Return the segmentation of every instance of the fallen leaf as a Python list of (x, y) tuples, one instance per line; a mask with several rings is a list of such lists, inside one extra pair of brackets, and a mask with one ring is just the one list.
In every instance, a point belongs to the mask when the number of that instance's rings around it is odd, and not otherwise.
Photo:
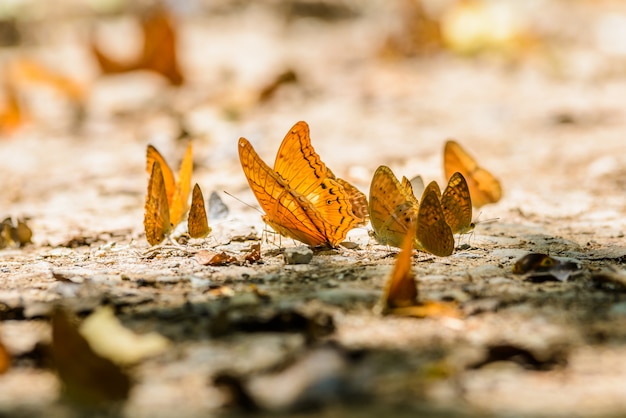
[(102, 357), (94, 352), (87, 341), (82, 337), (77, 328), (62, 309), (56, 308), (52, 316), (52, 345), (51, 349), (53, 360), (62, 383), (63, 393), (66, 399), (74, 403), (87, 406), (97, 406), (127, 400), (131, 386), (131, 381), (124, 371), (110, 360)]
[(145, 358), (157, 355), (168, 349), (170, 343), (166, 338), (157, 333), (137, 334), (123, 326), (115, 316), (113, 310), (109, 305), (97, 309), (83, 321), (79, 329), (80, 334), (85, 338), (95, 353), (114, 362), (119, 365), (131, 365), (137, 363)]
[(514, 274), (525, 275), (525, 280), (537, 283), (548, 281), (559, 281), (563, 282), (568, 280), (571, 276), (581, 272), (582, 267), (578, 261), (565, 259), (561, 260), (543, 253), (529, 253), (516, 261), (512, 268)]
[(259, 262), (262, 258), (261, 259), (260, 243), (256, 243), (251, 245), (250, 250), (245, 254), (244, 258), (244, 262), (246, 263), (253, 264)]
[(202, 265), (219, 266), (224, 266), (234, 264), (239, 264), (237, 258), (224, 252), (216, 252), (205, 250), (199, 250), (195, 257), (197, 262)]

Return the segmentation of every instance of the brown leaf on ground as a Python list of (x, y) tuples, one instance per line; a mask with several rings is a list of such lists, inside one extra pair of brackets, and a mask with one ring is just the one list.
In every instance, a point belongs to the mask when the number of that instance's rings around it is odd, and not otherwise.
[(256, 244), (252, 244), (248, 252), (244, 255), (243, 262), (246, 263), (253, 264), (258, 262), (262, 260), (260, 248), (260, 243), (254, 243)]
[(129, 377), (117, 366), (109, 360), (99, 356), (94, 352), (64, 311), (56, 308), (52, 317), (52, 355), (58, 374), (63, 386), (63, 393), (68, 400), (74, 403), (84, 405), (101, 405), (107, 403), (127, 400), (131, 385)]
[(216, 252), (205, 250), (200, 250), (195, 257), (197, 262), (202, 265), (219, 266), (223, 266), (235, 264), (238, 264), (239, 262), (236, 257), (230, 255), (225, 252)]

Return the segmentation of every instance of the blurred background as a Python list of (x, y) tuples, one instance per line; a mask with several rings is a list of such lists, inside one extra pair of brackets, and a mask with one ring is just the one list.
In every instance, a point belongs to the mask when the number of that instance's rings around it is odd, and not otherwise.
[(333, 171), (367, 191), (372, 172), (382, 163), (409, 177), (418, 174), (441, 181), (441, 149), (445, 138), (455, 137), (503, 180), (506, 196), (495, 216), (533, 204), (532, 212), (565, 215), (593, 209), (600, 186), (625, 188), (623, 141), (626, 62), (626, 5), (619, 1), (599, 0), (467, 0), (325, 1), (319, 0), (215, 1), (191, 0), (166, 2), (106, 0), (44, 2), (23, 0), (3, 1), (0, 5), (0, 141), (2, 189), (0, 207), (14, 215), (33, 217), (50, 242), (58, 242), (68, 230), (118, 230), (141, 235), (141, 214), (146, 181), (143, 170), (145, 146), (152, 142), (176, 167), (187, 139), (195, 141), (195, 178), (205, 190), (227, 190), (253, 203), (237, 160), (236, 143), (240, 135), (250, 139), (264, 160), (271, 162), (284, 133), (299, 119), (310, 123), (314, 147)]

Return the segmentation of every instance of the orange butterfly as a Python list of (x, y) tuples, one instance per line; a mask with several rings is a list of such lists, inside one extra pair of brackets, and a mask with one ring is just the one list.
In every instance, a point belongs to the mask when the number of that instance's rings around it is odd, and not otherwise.
[(435, 182), (436, 190), (427, 186), (422, 196), (419, 209), (417, 221), (417, 231), (416, 236), (419, 244), (417, 248), (438, 256), (447, 256), (451, 255), (454, 249), (454, 238), (451, 228), (446, 222), (440, 199), (439, 187)]
[(335, 247), (344, 240), (348, 231), (367, 222), (367, 203), (365, 195), (353, 186), (343, 180), (336, 178), (321, 160), (311, 145), (308, 125), (302, 121), (295, 124), (285, 137), (278, 151), (273, 169), (268, 166), (258, 155), (250, 143), (244, 138), (240, 138), (238, 147), (240, 160), (244, 173), (252, 190), (265, 213), (262, 219), (280, 234), (297, 240), (311, 246), (326, 246)]
[(472, 203), (468, 186), (466, 181), (461, 173), (455, 172), (449, 179), (448, 184), (441, 197), (441, 203), (445, 219), (454, 234), (462, 234), (467, 233), (473, 229), (475, 225), (472, 222)]
[(489, 203), (494, 203), (500, 200), (502, 193), (500, 182), (488, 171), (478, 165), (474, 158), (469, 155), (455, 140), (449, 140), (445, 143), (444, 152), (444, 171), (446, 178), (450, 178), (455, 172), (460, 172), (466, 180), (469, 188), (473, 206), (477, 208)]
[(190, 191), (191, 177), (193, 165), (192, 152), (192, 145), (189, 143), (179, 171), (178, 182), (176, 182), (173, 172), (161, 154), (150, 144), (147, 148), (147, 169), (150, 174), (145, 206), (144, 225), (148, 242), (153, 246), (159, 243), (181, 222), (189, 207), (188, 203)]
[(421, 317), (434, 316), (449, 316), (456, 317), (460, 316), (455, 304), (430, 301), (418, 302), (418, 291), (416, 283), (415, 276), (412, 271), (412, 253), (413, 241), (412, 237), (416, 232), (414, 224), (409, 224), (408, 231), (403, 241), (401, 250), (397, 257), (392, 273), (387, 282), (385, 288), (379, 307), (382, 314), (391, 314), (405, 316)]
[(180, 70), (177, 59), (176, 42), (176, 31), (170, 16), (163, 7), (157, 7), (142, 21), (142, 29), (144, 37), (144, 44), (141, 54), (134, 62), (126, 63), (117, 62), (108, 57), (93, 42), (91, 47), (101, 69), (105, 74), (120, 73), (142, 69), (154, 71), (164, 76), (173, 85), (180, 85), (184, 83), (184, 78)]
[(194, 186), (192, 194), (192, 200), (188, 218), (188, 233), (193, 238), (203, 238), (211, 232), (211, 229), (208, 224), (207, 214), (205, 208), (203, 194), (197, 182)]
[(416, 223), (416, 232), (413, 236), (415, 248), (440, 256), (446, 256), (452, 254), (454, 247), (454, 239), (450, 228), (445, 221), (440, 201), (439, 186), (435, 183), (431, 183), (424, 191), (420, 204), (413, 193), (410, 181), (404, 177), (401, 184), (390, 169), (385, 166), (381, 166), (376, 170), (371, 183), (369, 201), (370, 220), (377, 240), (383, 244), (399, 247), (410, 230), (409, 225)]

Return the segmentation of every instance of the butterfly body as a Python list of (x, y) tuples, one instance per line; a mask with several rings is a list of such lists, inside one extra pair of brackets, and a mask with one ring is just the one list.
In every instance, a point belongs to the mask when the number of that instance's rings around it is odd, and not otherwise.
[[(281, 235), (293, 238), (311, 246), (335, 247), (344, 240), (348, 231), (353, 228), (367, 222), (367, 213), (363, 216), (361, 206), (366, 197), (353, 186), (343, 180), (336, 178), (321, 160), (311, 145), (308, 125), (304, 122), (297, 122), (285, 137), (278, 151), (273, 170), (260, 158), (250, 143), (244, 137), (239, 140), (239, 153), (241, 165), (250, 186), (264, 212), (263, 220)], [(357, 214), (353, 211), (353, 201)]]

